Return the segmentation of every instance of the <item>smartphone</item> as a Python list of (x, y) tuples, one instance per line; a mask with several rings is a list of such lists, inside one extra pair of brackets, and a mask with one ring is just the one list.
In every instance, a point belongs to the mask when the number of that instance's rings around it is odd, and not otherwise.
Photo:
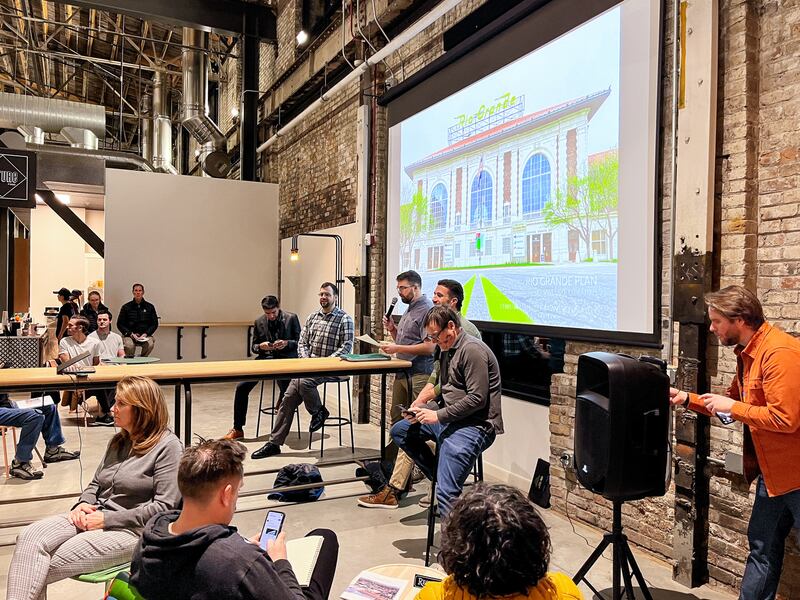
[(400, 411), (401, 415), (405, 416), (408, 415), (414, 415), (415, 413), (414, 411), (403, 405), (398, 405), (396, 406)]
[(285, 514), (280, 511), (268, 511), (263, 525), (259, 543), (262, 550), (266, 550), (268, 541), (276, 539), (282, 528), (285, 518)]
[(719, 419), (724, 425), (729, 425), (731, 424), (736, 420), (731, 417), (730, 413), (722, 412), (717, 412), (716, 415)]

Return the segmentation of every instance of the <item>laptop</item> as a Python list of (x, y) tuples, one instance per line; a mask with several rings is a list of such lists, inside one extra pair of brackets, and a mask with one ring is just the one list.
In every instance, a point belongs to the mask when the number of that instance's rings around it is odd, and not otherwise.
[(57, 374), (67, 374), (79, 376), (84, 376), (96, 372), (95, 366), (88, 366), (84, 365), (76, 366), (72, 366), (76, 363), (92, 355), (89, 351), (85, 351), (69, 359), (58, 366), (56, 370)]

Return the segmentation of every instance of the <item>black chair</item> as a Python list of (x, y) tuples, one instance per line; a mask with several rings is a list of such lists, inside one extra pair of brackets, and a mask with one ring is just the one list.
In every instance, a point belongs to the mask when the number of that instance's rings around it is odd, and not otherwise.
[[(435, 454), (435, 458), (433, 474), (433, 478), (431, 482), (431, 503), (428, 509), (427, 522), (427, 534), (425, 560), (425, 567), (430, 566), (430, 551), (434, 541), (435, 529), (435, 524), (438, 508), (435, 497), (437, 479), (439, 455), (439, 447), (437, 443), (437, 448)], [(473, 482), (483, 481), (483, 468), (482, 451), (478, 456), (473, 467)]]
[[(272, 379), (272, 399), (271, 406), (266, 408), (262, 408), (263, 404), (263, 394), (265, 381), (261, 380), (259, 405), (257, 421), (256, 438), (259, 437), (261, 414), (270, 415), (271, 419), (270, 432), (274, 427), (274, 417), (277, 411), (275, 404), (275, 399), (277, 384), (276, 380)], [(300, 421), (300, 417), (299, 410), (296, 411), (297, 423), (297, 430), (298, 438), (301, 438)]]
[[(338, 407), (338, 416), (328, 416), (323, 423), (321, 430), (321, 444), (320, 457), (324, 457), (324, 439), (325, 427), (339, 427), (339, 445), (342, 446), (342, 428), (346, 426), (350, 427), (351, 447), (351, 452), (354, 453), (354, 435), (352, 417), (352, 403), (350, 383), (350, 377), (346, 376), (337, 379), (334, 383), (337, 385)], [(342, 400), (341, 387), (342, 383), (346, 386), (348, 411), (347, 417), (342, 416)], [(327, 398), (327, 386), (328, 382), (323, 382), (322, 403), (325, 407)], [(309, 444), (308, 448), (311, 449), (313, 436), (309, 436)]]

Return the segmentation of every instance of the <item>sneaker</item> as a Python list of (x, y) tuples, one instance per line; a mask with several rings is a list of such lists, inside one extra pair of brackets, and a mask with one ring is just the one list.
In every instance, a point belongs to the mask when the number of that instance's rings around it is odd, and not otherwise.
[(115, 426), (114, 419), (110, 414), (106, 414), (98, 417), (94, 419), (90, 426)]
[(44, 455), (43, 459), (45, 463), (52, 463), (73, 460), (78, 459), (80, 455), (80, 451), (71, 452), (60, 446), (52, 448), (47, 448)]
[(251, 458), (254, 459), (260, 459), (269, 457), (277, 455), (281, 453), (280, 446), (272, 442), (267, 442), (264, 446), (252, 453)]
[(411, 477), (413, 483), (418, 483), (425, 479), (425, 475), (417, 465), (414, 465)]
[(317, 411), (312, 415), (309, 428), (309, 432), (312, 433), (322, 428), (323, 424), (330, 414), (328, 410), (323, 406)]
[(244, 434), (243, 430), (233, 428), (221, 439), (230, 440), (235, 440), (243, 438)]
[(398, 500), (396, 492), (388, 485), (386, 485), (378, 492), (374, 494), (360, 497), (357, 505), (368, 508), (391, 509), (398, 509)]
[(34, 469), (31, 462), (19, 462), (14, 459), (9, 472), (10, 476), (26, 480), (37, 480), (43, 478), (43, 472)]
[(432, 495), (430, 489), (419, 501), (419, 506), (423, 508), (429, 508), (432, 502)]

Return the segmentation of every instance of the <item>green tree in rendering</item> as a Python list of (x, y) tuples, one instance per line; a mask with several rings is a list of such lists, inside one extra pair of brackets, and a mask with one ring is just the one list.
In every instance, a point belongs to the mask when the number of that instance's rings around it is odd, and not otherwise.
[(591, 248), (592, 212), (584, 179), (576, 176), (569, 176), (566, 182), (565, 190), (557, 189), (555, 198), (546, 203), (542, 213), (546, 224), (551, 227), (566, 225), (568, 230), (575, 231), (583, 242), (585, 247), (585, 258), (591, 257)]
[(431, 229), (432, 223), (432, 216), (429, 209), (429, 200), (420, 189), (411, 196), (411, 201), (401, 204), (399, 217), (400, 223), (400, 241), (401, 251), (405, 254), (406, 252), (410, 256), (419, 238), (423, 236)]
[(567, 178), (565, 189), (557, 189), (555, 199), (546, 203), (543, 212), (545, 222), (551, 227), (566, 225), (569, 230), (576, 231), (585, 248), (585, 258), (592, 258), (591, 234), (593, 229), (599, 228), (604, 231), (609, 247), (609, 258), (613, 259), (613, 243), (617, 233), (617, 224), (615, 219), (618, 205), (618, 172), (619, 168), (618, 155), (615, 150), (601, 160), (591, 163), (585, 176), (571, 176)]
[(618, 207), (619, 191), (618, 185), (619, 175), (619, 161), (617, 151), (609, 154), (603, 159), (590, 164), (588, 173), (585, 179), (586, 191), (591, 211), (600, 229), (605, 232), (609, 250), (609, 258), (614, 259), (614, 241), (617, 235), (618, 229), (616, 217)]

